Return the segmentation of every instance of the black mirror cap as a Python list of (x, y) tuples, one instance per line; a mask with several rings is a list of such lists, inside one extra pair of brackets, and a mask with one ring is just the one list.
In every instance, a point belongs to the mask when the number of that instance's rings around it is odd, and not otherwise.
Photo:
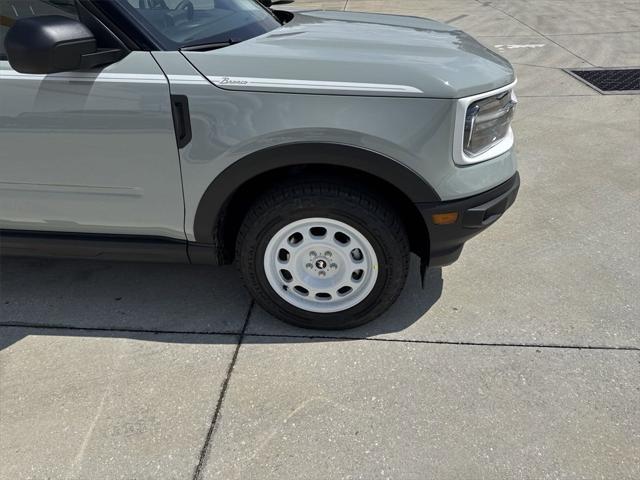
[(83, 56), (97, 52), (97, 47), (95, 38), (91, 31), (83, 24), (75, 20), (62, 16), (53, 15), (49, 16), (40, 16), (18, 19), (6, 34), (4, 44), (8, 59), (12, 68), (18, 72), (28, 74), (47, 74), (81, 69)]

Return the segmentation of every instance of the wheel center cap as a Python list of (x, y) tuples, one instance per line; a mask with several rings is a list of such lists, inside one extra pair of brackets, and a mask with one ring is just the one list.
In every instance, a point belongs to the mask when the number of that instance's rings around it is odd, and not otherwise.
[(321, 270), (325, 269), (327, 266), (327, 262), (324, 260), (320, 259), (315, 262), (316, 269), (317, 268)]

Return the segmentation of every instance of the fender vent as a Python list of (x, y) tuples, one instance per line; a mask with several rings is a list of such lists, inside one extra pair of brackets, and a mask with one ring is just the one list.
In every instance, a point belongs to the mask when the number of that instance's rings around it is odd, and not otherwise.
[(640, 68), (619, 68), (617, 69), (577, 69), (565, 70), (570, 74), (577, 78), (602, 94), (636, 94), (640, 93)]

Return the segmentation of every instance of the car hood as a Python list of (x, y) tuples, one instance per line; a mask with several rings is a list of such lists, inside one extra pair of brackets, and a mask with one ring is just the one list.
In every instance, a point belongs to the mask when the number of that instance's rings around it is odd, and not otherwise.
[(507, 60), (489, 50), (465, 33), (442, 23), (422, 18), (347, 12), (315, 11), (295, 14), (294, 19), (280, 28), (255, 38), (221, 49), (205, 52), (184, 51), (186, 58), (215, 85), (230, 90), (328, 94), (458, 98), (492, 90), (511, 83), (515, 80), (513, 69)]

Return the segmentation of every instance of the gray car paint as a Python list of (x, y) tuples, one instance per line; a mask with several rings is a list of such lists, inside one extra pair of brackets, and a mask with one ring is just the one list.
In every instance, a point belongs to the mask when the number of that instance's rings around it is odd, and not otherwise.
[[(441, 23), (421, 18), (359, 13), (317, 11), (296, 14), (293, 20), (282, 27), (266, 34), (220, 50), (208, 52), (184, 52), (186, 56), (200, 72), (214, 80), (226, 78), (283, 80), (282, 84), (274, 87), (249, 85), (228, 81), (220, 85), (226, 89), (352, 95), (404, 96), (440, 98), (458, 98), (488, 91), (510, 84), (515, 80), (513, 70), (507, 61), (491, 51), (463, 32)], [(346, 82), (372, 85), (412, 87), (399, 92), (390, 92), (386, 88), (365, 92), (348, 89), (300, 88), (299, 81), (316, 82)], [(292, 85), (286, 86), (287, 80), (293, 81)]]
[(393, 159), (409, 168), (428, 182), (443, 200), (462, 198), (485, 191), (509, 179), (516, 171), (515, 157), (512, 151), (477, 165), (456, 168), (453, 162), (453, 130), (456, 101), (449, 99), (415, 98), (392, 98), (388, 97), (293, 94), (224, 90), (198, 78), (198, 73), (179, 52), (152, 52), (169, 79), (172, 93), (188, 95), (190, 102), (193, 136), (192, 143), (180, 151), (185, 197), (185, 222), (187, 238), (194, 240), (193, 228), (196, 210), (204, 192), (216, 176), (229, 166), (249, 154), (274, 146), (299, 142), (320, 142), (344, 144), (376, 152)]
[[(395, 160), (426, 180), (445, 201), (481, 193), (509, 179), (517, 169), (512, 151), (476, 165), (457, 167), (451, 158), (457, 97), (483, 92), (512, 83), (514, 76), (510, 65), (461, 32), (435, 22), (416, 18), (333, 12), (298, 14), (293, 22), (269, 34), (210, 53), (136, 52), (101, 72), (131, 74), (130, 81), (109, 82), (64, 80), (65, 73), (30, 82), (0, 78), (0, 98), (3, 102), (0, 124), (0, 144), (11, 146), (0, 151), (0, 179), (11, 186), (0, 190), (2, 209), (2, 228), (160, 235), (194, 240), (194, 215), (205, 190), (225, 168), (249, 154), (278, 145), (300, 142), (338, 143), (373, 151)], [(220, 87), (213, 85), (207, 76), (232, 76), (412, 86), (421, 94), (278, 88), (254, 89), (241, 85)], [(192, 142), (178, 153), (171, 123), (168, 93), (188, 95), (191, 108)], [(49, 131), (52, 117), (56, 119), (57, 129)], [(36, 114), (45, 113), (46, 121)]]
[(184, 239), (182, 190), (178, 157), (169, 101), (169, 87), (166, 78), (149, 52), (132, 52), (126, 58), (97, 72), (72, 72), (49, 75), (18, 75), (5, 60), (0, 62), (0, 228), (7, 229), (162, 236)]

